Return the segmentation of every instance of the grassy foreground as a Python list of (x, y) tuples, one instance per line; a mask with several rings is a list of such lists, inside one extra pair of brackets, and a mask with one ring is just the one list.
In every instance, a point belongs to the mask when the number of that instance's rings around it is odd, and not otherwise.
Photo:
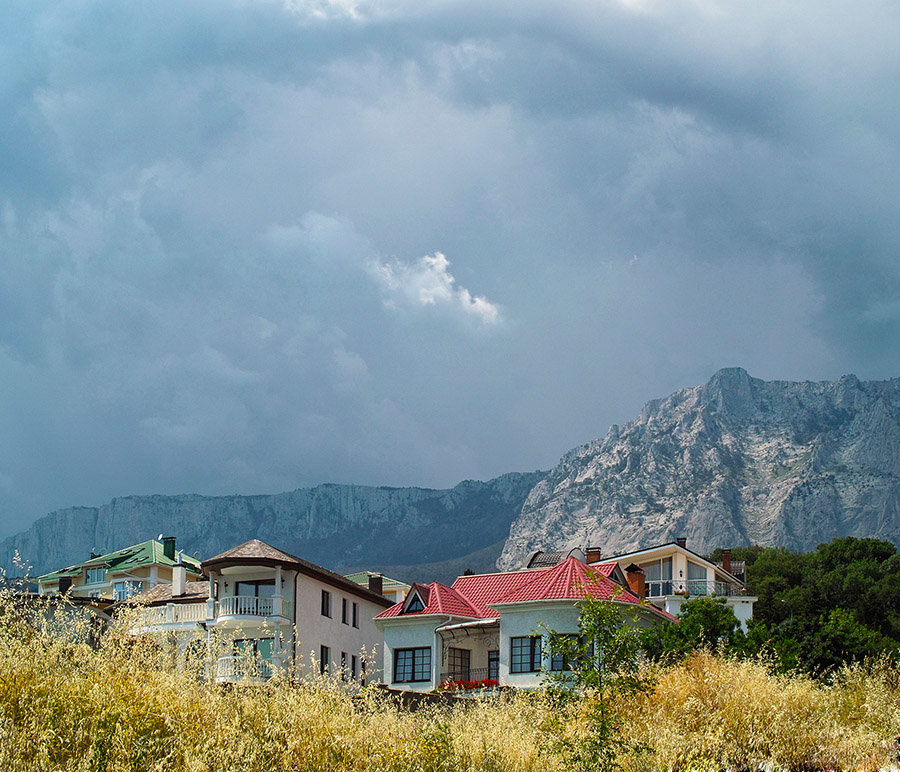
[[(590, 713), (589, 697), (561, 702), (546, 694), (514, 694), (409, 712), (369, 687), (354, 696), (327, 680), (296, 687), (283, 683), (223, 690), (166, 666), (158, 648), (111, 635), (100, 651), (50, 636), (7, 615), (0, 627), (0, 770), (144, 770), (357, 771), (470, 770), (536, 772), (571, 769), (566, 753), (589, 729), (581, 718)], [(736, 661), (701, 652), (681, 664), (654, 670), (652, 691), (618, 700), (612, 708), (623, 720), (622, 743), (616, 762), (624, 770), (675, 770), (767, 767), (771, 769), (880, 769), (896, 763), (894, 740), (900, 733), (900, 685), (896, 671), (884, 662), (844, 669), (828, 685), (800, 676), (772, 676), (763, 663)]]

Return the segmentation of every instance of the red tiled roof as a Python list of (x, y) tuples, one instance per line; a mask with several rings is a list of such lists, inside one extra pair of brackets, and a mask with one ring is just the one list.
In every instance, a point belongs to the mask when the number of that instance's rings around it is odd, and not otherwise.
[[(417, 589), (426, 606), (422, 611), (405, 613), (401, 616), (416, 616), (427, 614), (448, 614), (473, 618), (496, 618), (500, 613), (491, 605), (532, 601), (569, 600), (577, 601), (587, 596), (638, 605), (641, 600), (628, 589), (608, 577), (618, 566), (613, 562), (590, 567), (573, 556), (551, 568), (540, 568), (511, 572), (458, 577), (451, 588), (436, 582), (426, 586), (414, 584), (408, 597)], [(378, 615), (376, 619), (400, 616), (406, 601), (396, 604)], [(675, 617), (647, 603), (647, 610), (674, 622)]]
[(531, 581), (494, 602), (501, 603), (511, 603), (542, 600), (578, 600), (588, 596), (608, 600), (638, 604), (640, 599), (628, 590), (574, 557), (570, 557), (553, 568), (542, 571)]
[[(426, 606), (421, 611), (407, 612), (402, 616), (419, 616), (433, 614), (443, 614), (473, 618), (478, 618), (482, 616), (464, 597), (455, 590), (437, 582), (425, 586), (414, 584), (410, 590), (407, 597), (412, 597), (414, 592), (418, 592)], [(406, 600), (394, 605), (377, 615), (375, 619), (400, 616)]]
[(542, 568), (509, 572), (477, 575), (460, 576), (454, 582), (452, 587), (469, 601), (482, 618), (497, 616), (497, 612), (490, 608), (490, 604), (530, 582), (539, 575), (551, 569)]

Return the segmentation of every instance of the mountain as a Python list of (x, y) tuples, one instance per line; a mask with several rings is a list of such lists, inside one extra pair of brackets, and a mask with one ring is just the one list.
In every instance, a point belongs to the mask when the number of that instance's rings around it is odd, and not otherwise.
[(397, 566), (414, 571), (416, 565), (428, 563), (440, 573), (442, 562), (472, 563), (473, 570), (492, 569), (513, 521), (531, 488), (543, 477), (544, 472), (506, 474), (488, 482), (466, 481), (448, 490), (329, 485), (270, 495), (208, 497), (197, 495), (120, 497), (101, 507), (79, 507), (54, 511), (35, 522), (28, 530), (0, 542), (0, 563), (12, 576), (23, 573), (13, 562), (16, 551), (31, 568), (32, 577), (86, 559), (92, 550), (109, 551), (164, 534), (176, 536), (179, 548), (204, 559), (251, 538), (259, 538), (289, 552), (335, 570)]
[(833, 382), (766, 382), (749, 376), (742, 368), (719, 370), (706, 385), (679, 390), (665, 399), (648, 402), (638, 418), (623, 426), (612, 426), (605, 438), (572, 450), (531, 492), (512, 528), (498, 564), (503, 569), (519, 567), (532, 551), (597, 545), (608, 555), (687, 537), (689, 547), (704, 554), (718, 547), (757, 544), (807, 551), (838, 536), (876, 537), (900, 544), (900, 379), (862, 383), (852, 374)]

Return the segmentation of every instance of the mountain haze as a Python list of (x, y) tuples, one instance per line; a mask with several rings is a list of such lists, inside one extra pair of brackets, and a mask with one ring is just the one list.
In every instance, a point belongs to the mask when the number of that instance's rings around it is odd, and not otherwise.
[(502, 568), (519, 567), (532, 550), (597, 545), (607, 554), (651, 546), (685, 535), (691, 548), (703, 554), (719, 546), (757, 544), (806, 551), (837, 536), (877, 537), (900, 544), (900, 379), (863, 383), (850, 374), (834, 382), (766, 382), (749, 376), (742, 368), (719, 370), (706, 385), (679, 390), (665, 399), (648, 402), (638, 417), (626, 425), (611, 427), (606, 437), (573, 450), (532, 490), (512, 528), (498, 565)]
[(544, 472), (506, 474), (488, 482), (466, 481), (448, 490), (376, 487), (330, 484), (271, 495), (209, 497), (197, 495), (119, 497), (100, 507), (77, 507), (53, 512), (36, 521), (31, 528), (0, 543), (0, 562), (12, 576), (22, 572), (12, 562), (16, 550), (31, 567), (33, 576), (86, 559), (92, 550), (109, 551), (164, 534), (177, 536), (179, 548), (204, 559), (251, 538), (259, 538), (289, 552), (336, 570), (359, 567), (406, 566), (432, 562), (439, 571), (442, 561), (471, 562), (473, 570), (492, 569), (515, 516), (528, 493)]

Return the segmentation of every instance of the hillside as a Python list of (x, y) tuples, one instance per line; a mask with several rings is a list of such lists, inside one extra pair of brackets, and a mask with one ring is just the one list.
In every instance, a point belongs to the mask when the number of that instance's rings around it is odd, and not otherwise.
[(865, 383), (850, 375), (833, 382), (767, 382), (751, 377), (739, 367), (719, 371), (703, 386), (681, 389), (665, 399), (648, 402), (638, 417), (626, 425), (611, 427), (605, 438), (574, 449), (532, 490), (512, 528), (498, 565), (505, 569), (520, 566), (532, 550), (597, 545), (607, 554), (649, 546), (686, 536), (690, 547), (703, 554), (717, 547), (756, 544), (807, 551), (838, 536), (876, 537), (900, 544), (900, 379)]
[[(329, 485), (270, 495), (209, 497), (197, 495), (120, 497), (100, 507), (76, 507), (47, 514), (26, 531), (0, 542), (0, 562), (13, 576), (21, 572), (12, 564), (15, 550), (31, 565), (33, 576), (86, 558), (92, 549), (108, 551), (163, 534), (176, 535), (179, 547), (204, 559), (251, 538), (259, 538), (289, 552), (337, 570), (354, 567), (406, 566), (466, 559), (471, 553), (478, 566), (495, 561), (511, 524), (528, 493), (544, 473), (507, 474), (487, 482), (465, 481), (448, 490)], [(482, 551), (493, 545), (493, 553), (486, 558)]]

